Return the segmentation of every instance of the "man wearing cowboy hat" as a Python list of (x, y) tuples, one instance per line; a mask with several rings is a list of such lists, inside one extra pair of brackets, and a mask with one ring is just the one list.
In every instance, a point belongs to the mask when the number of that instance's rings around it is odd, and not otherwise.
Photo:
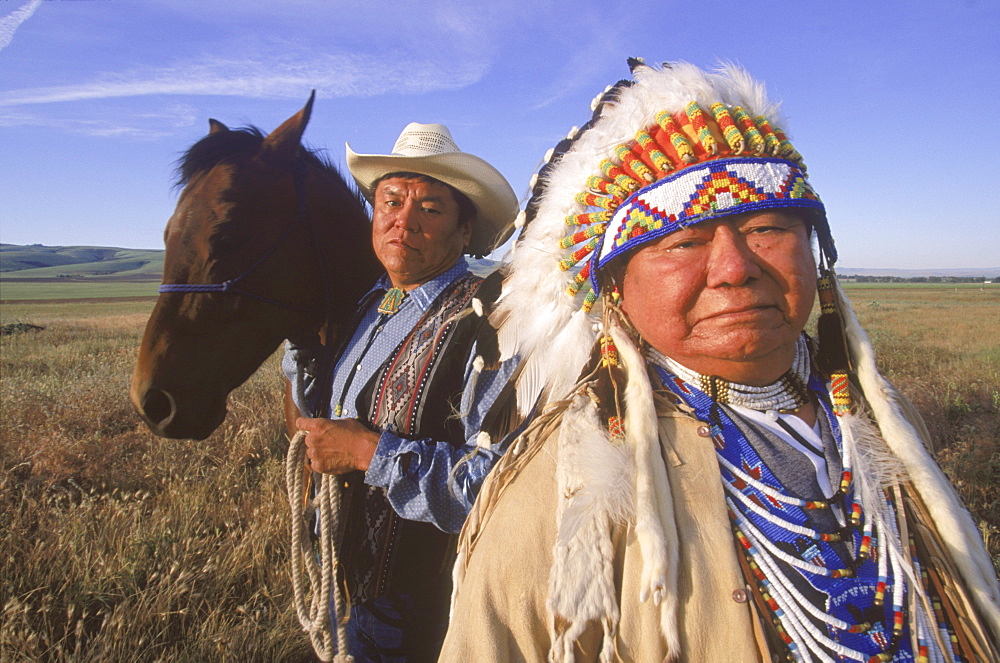
[(318, 377), (300, 369), (306, 352), (292, 347), (282, 363), (300, 411), (328, 410), (327, 418), (298, 418), (295, 425), (306, 432), (307, 457), (314, 472), (342, 475), (344, 531), (339, 560), (352, 609), (346, 629), (349, 653), (359, 660), (435, 660), (447, 622), (452, 536), (464, 521), (478, 487), (502, 449), (476, 437), (482, 416), (507, 378), (512, 363), (486, 370), (475, 350), (476, 338), (484, 322), (483, 299), (489, 303), (489, 284), (470, 272), (463, 253), (483, 257), (511, 234), (518, 201), (506, 179), (486, 161), (459, 150), (445, 125), (411, 123), (402, 131), (390, 155), (359, 154), (347, 147), (347, 164), (360, 189), (371, 204), (373, 247), (386, 272), (359, 304), (354, 329), (344, 333), (345, 343), (335, 352), (330, 376)]

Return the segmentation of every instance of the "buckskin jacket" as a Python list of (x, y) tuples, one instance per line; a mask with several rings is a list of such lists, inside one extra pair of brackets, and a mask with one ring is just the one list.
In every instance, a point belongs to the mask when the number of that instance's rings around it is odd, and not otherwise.
[[(611, 522), (606, 531), (567, 556), (564, 541), (559, 540), (560, 501), (558, 476), (575, 462), (581, 485), (599, 482), (614, 474), (617, 461), (602, 449), (591, 447), (573, 459), (560, 450), (560, 436), (575, 435), (574, 422), (587, 417), (598, 401), (593, 383), (582, 383), (568, 400), (550, 403), (514, 442), (488, 477), (460, 537), (450, 624), (440, 660), (445, 662), (560, 661), (680, 661), (728, 663), (783, 660), (785, 653), (770, 645), (765, 621), (743, 574), (730, 525), (716, 453), (706, 426), (659, 393), (655, 393), (659, 444), (672, 498), (678, 550), (675, 596), (677, 609), (673, 652), (668, 646), (659, 608), (651, 596), (643, 600), (643, 560), (634, 520), (629, 514)], [(996, 660), (996, 634), (989, 635), (994, 614), (982, 621), (940, 546), (934, 552), (948, 572), (951, 597), (984, 660)], [(591, 548), (606, 563), (595, 571), (573, 563)], [(595, 595), (590, 589), (602, 574), (613, 589), (612, 597)], [(552, 605), (564, 613), (589, 616), (582, 625), (553, 615)], [(904, 400), (906, 417), (925, 430), (913, 407)], [(568, 601), (556, 587), (559, 582), (577, 586)], [(935, 536), (928, 517), (920, 526), (930, 540)], [(612, 499), (616, 489), (612, 480), (600, 500)]]

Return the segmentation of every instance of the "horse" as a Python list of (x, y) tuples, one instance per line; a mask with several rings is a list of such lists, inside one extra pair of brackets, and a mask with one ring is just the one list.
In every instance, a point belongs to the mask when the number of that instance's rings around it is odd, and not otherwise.
[[(177, 187), (182, 188), (175, 211), (166, 225), (163, 284), (143, 335), (131, 383), (130, 400), (151, 431), (162, 438), (206, 439), (225, 420), (228, 393), (246, 381), (286, 338), (294, 342), (315, 341), (322, 332), (330, 338), (351, 319), (356, 303), (382, 272), (371, 244), (371, 223), (362, 197), (329, 162), (302, 146), (301, 138), (311, 116), (315, 91), (303, 108), (265, 137), (256, 127), (232, 129), (210, 118), (208, 134), (188, 149), (179, 162)], [(286, 395), (286, 422), (290, 418)]]

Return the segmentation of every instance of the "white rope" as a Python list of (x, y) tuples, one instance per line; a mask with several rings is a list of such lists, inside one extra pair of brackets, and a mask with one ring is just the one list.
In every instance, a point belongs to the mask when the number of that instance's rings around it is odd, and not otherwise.
[[(341, 592), (335, 577), (338, 560), (335, 538), (339, 527), (340, 495), (335, 477), (318, 474), (316, 500), (311, 506), (318, 510), (321, 563), (316, 557), (308, 528), (304, 490), (305, 431), (298, 431), (291, 441), (286, 459), (286, 483), (291, 514), (291, 563), (295, 606), (300, 624), (310, 638), (314, 651), (321, 660), (337, 663), (351, 663), (355, 660), (348, 653), (345, 620), (341, 618), (345, 613)], [(329, 599), (332, 590), (337, 618), (337, 655), (334, 651)], [(303, 568), (308, 577), (312, 600), (307, 603)]]

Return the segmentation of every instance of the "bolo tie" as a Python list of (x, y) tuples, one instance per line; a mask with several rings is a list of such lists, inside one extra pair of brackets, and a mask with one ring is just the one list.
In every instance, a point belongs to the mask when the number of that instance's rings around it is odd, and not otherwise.
[(346, 379), (340, 395), (334, 407), (334, 416), (338, 417), (342, 416), (344, 400), (363, 359), (371, 347), (376, 337), (384, 324), (390, 316), (397, 312), (407, 293), (400, 288), (392, 287), (385, 294), (379, 305), (377, 310), (380, 315), (363, 348)]

